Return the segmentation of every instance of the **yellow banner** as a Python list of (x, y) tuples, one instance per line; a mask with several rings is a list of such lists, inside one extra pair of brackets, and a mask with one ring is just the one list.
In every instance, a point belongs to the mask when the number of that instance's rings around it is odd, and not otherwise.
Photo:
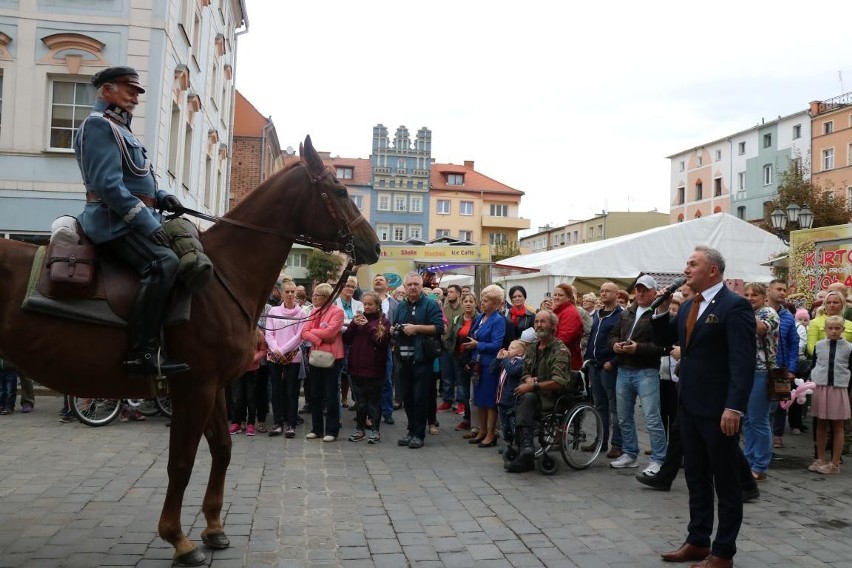
[(443, 261), (452, 262), (469, 260), (476, 261), (490, 261), (490, 249), (489, 245), (469, 246), (410, 246), (382, 245), (381, 260), (393, 260), (402, 259), (425, 263), (430, 263)]

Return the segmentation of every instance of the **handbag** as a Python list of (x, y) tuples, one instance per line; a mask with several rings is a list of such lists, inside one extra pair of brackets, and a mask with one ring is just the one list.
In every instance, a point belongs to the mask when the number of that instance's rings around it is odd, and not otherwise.
[(442, 349), (440, 338), (438, 336), (430, 335), (424, 335), (421, 340), (424, 359), (427, 361), (431, 361), (440, 356)]
[(321, 368), (330, 368), (334, 365), (335, 359), (334, 354), (330, 352), (315, 349), (311, 349), (309, 356), (309, 364), (314, 367)]
[(779, 366), (771, 367), (770, 359), (766, 348), (765, 339), (763, 345), (767, 369), (767, 373), (766, 386), (768, 399), (774, 401), (789, 400), (792, 388), (790, 379), (788, 377), (788, 372), (785, 366)]

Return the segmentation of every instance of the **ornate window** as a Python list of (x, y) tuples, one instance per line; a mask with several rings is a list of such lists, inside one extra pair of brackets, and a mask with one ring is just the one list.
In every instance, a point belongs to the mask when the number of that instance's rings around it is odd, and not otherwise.
[(48, 49), (48, 53), (39, 60), (39, 64), (65, 65), (69, 74), (78, 74), (81, 67), (107, 67), (111, 64), (104, 58), (102, 52), (105, 44), (94, 38), (78, 33), (59, 33), (43, 37), (41, 40)]

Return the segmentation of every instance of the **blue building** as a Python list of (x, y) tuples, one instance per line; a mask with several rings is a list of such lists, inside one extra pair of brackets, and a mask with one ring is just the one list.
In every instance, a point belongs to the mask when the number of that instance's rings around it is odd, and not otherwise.
[(387, 128), (380, 123), (373, 128), (372, 152), (370, 157), (372, 193), (370, 219), (381, 241), (400, 243), (409, 239), (426, 240), (428, 235), (430, 175), (431, 167), (431, 131), (424, 126), (418, 131), (413, 145), (408, 130), (405, 126), (398, 127), (392, 144), (389, 143)]

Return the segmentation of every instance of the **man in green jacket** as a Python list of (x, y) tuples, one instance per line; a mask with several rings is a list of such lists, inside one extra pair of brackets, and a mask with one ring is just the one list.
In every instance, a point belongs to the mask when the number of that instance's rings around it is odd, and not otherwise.
[(507, 472), (518, 473), (534, 469), (535, 449), (533, 439), (534, 420), (544, 411), (548, 411), (553, 409), (560, 390), (570, 385), (571, 377), (571, 358), (569, 348), (554, 335), (558, 320), (557, 316), (549, 310), (540, 310), (535, 316), (534, 327), (538, 340), (528, 346), (525, 354), (524, 369), (521, 382), (515, 391), (517, 398), (515, 413), (520, 449), (517, 458), (506, 466)]

